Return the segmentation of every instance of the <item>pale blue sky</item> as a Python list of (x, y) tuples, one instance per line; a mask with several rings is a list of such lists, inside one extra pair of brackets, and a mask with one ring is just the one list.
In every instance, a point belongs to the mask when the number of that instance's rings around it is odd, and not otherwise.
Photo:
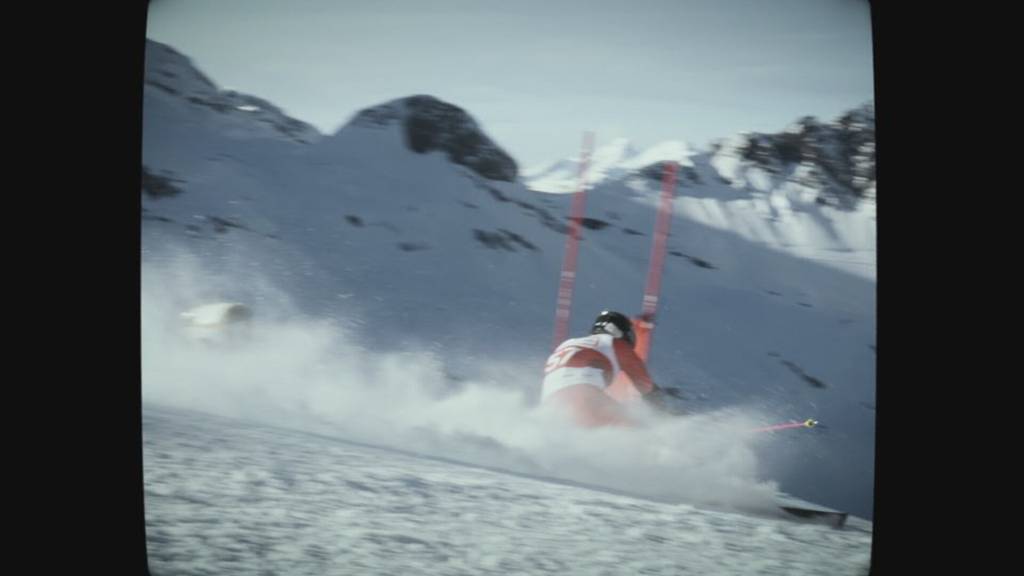
[(291, 115), (332, 134), (359, 109), (399, 97), (421, 93), (432, 94), (466, 109), (524, 168), (578, 153), (584, 130), (594, 130), (598, 145), (625, 136), (641, 147), (676, 138), (704, 148), (710, 140), (744, 131), (778, 131), (802, 115), (828, 118), (873, 99), (873, 82), (870, 8), (866, 0), (543, 0), (152, 0), (146, 36), (178, 49), (219, 85), (273, 101)]

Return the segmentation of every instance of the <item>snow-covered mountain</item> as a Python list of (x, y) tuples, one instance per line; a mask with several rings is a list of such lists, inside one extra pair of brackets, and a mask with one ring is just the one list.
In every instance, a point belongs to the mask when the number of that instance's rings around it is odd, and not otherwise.
[[(668, 141), (640, 150), (627, 139), (619, 138), (600, 146), (593, 152), (586, 178), (589, 184), (595, 185), (641, 173), (660, 180), (660, 162), (674, 161), (685, 167), (684, 175), (691, 186), (700, 187), (723, 183), (734, 188), (763, 193), (789, 185), (801, 185), (817, 202), (849, 209), (858, 204), (858, 200), (875, 198), (874, 109), (870, 103), (848, 112), (831, 122), (823, 123), (812, 117), (803, 117), (779, 134), (745, 133), (712, 142), (707, 151), (697, 151), (683, 141)], [(524, 180), (531, 189), (546, 192), (575, 192), (579, 184), (580, 158), (572, 157), (523, 171)], [(693, 169), (698, 165), (710, 166), (711, 181), (703, 179)]]
[[(474, 396), (470, 382), (495, 382), (516, 393), (496, 398), (513, 402), (535, 398), (550, 339), (570, 201), (576, 175), (572, 162), (520, 177), (516, 164), (467, 112), (429, 96), (412, 96), (365, 109), (334, 134), (323, 136), (258, 99), (219, 90), (184, 58), (166, 46), (149, 42), (143, 132), (143, 393), (145, 401), (251, 416), (288, 413), (298, 426), (306, 413), (347, 422), (366, 417), (366, 433), (412, 426), (434, 430), (444, 438), (470, 434), (501, 446), (516, 443), (516, 419), (495, 405), (496, 397)], [(756, 408), (768, 419), (817, 418), (825, 427), (779, 435), (759, 457), (759, 473), (799, 496), (870, 518), (873, 486), (875, 316), (873, 174), (865, 160), (846, 160), (820, 133), (835, 130), (830, 125), (795, 139), (803, 163), (775, 163), (795, 156), (768, 154), (773, 137), (742, 136), (700, 153), (679, 141), (641, 152), (623, 142), (595, 151), (571, 325), (580, 334), (601, 308), (639, 311), (660, 187), (660, 161), (682, 162), (650, 365), (656, 381), (682, 389), (691, 410), (709, 411), (737, 405)], [(186, 362), (190, 352), (164, 335), (180, 312), (208, 301), (245, 302), (259, 318), (313, 318), (332, 322), (299, 334), (276, 328), (266, 338), (288, 333), (289, 341), (247, 355), (223, 357), (228, 365)], [(388, 378), (428, 389), (440, 382), (464, 386), (458, 412), (404, 402), (399, 395), (352, 406), (350, 387), (371, 387)], [(321, 331), (357, 342), (343, 364), (334, 359), (336, 342)], [(828, 201), (845, 181), (862, 191), (855, 202)], [(543, 180), (571, 182), (573, 187), (543, 191), (530, 187)], [(847, 143), (864, 159), (871, 157), (869, 138)], [(867, 109), (851, 115), (850, 131), (869, 125)], [(813, 172), (836, 190), (798, 176)], [(451, 448), (443, 438), (432, 445), (439, 453)]]
[[(618, 138), (596, 148), (590, 157), (585, 177), (588, 187), (635, 173), (663, 161), (675, 161), (686, 164), (686, 159), (694, 153), (686, 142), (669, 140), (641, 151), (626, 138)], [(581, 160), (576, 157), (559, 160), (553, 163), (526, 170), (523, 174), (525, 182), (530, 189), (542, 192), (555, 193), (575, 192), (579, 187)]]
[(712, 147), (712, 164), (723, 178), (739, 186), (746, 186), (764, 192), (773, 187), (794, 184), (816, 192), (815, 200), (820, 203), (851, 209), (864, 200), (874, 199), (876, 185), (874, 112), (872, 104), (865, 104), (828, 123), (822, 123), (812, 117), (802, 118), (780, 134), (749, 133), (714, 143)]
[(147, 97), (151, 100), (162, 99), (188, 111), (187, 119), (213, 126), (224, 135), (240, 138), (261, 138), (282, 139), (298, 143), (311, 143), (320, 139), (321, 135), (313, 126), (290, 117), (277, 107), (264, 99), (230, 90), (221, 90), (186, 58), (171, 47), (154, 41), (148, 41), (145, 62), (145, 84)]
[[(676, 162), (679, 168), (676, 186), (676, 214), (691, 221), (739, 235), (755, 243), (871, 279), (875, 273), (875, 170), (873, 105), (867, 104), (825, 124), (810, 117), (802, 118), (781, 134), (745, 133), (715, 141), (705, 150), (698, 150), (681, 141), (666, 141), (642, 151), (625, 139), (614, 140), (595, 149), (585, 178), (595, 195), (605, 194), (615, 199), (648, 197), (661, 188), (665, 162)], [(553, 194), (574, 192), (579, 188), (579, 157), (561, 160), (550, 165), (524, 171), (523, 180), (529, 189)]]

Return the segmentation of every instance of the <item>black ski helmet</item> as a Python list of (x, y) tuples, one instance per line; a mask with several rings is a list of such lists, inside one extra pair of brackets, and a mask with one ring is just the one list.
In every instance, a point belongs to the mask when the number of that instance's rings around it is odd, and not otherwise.
[(592, 327), (591, 334), (607, 333), (616, 338), (620, 338), (624, 339), (632, 345), (635, 340), (635, 335), (632, 326), (631, 320), (623, 314), (613, 311), (605, 310), (596, 318)]

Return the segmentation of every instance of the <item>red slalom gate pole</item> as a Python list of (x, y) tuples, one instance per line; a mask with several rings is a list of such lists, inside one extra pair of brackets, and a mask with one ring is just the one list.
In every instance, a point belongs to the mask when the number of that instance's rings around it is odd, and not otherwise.
[[(646, 285), (642, 303), (642, 318), (647, 319), (635, 322), (636, 343), (634, 347), (635, 352), (645, 363), (648, 359), (651, 342), (651, 334), (653, 330), (653, 317), (657, 305), (664, 259), (667, 247), (667, 239), (672, 211), (672, 202), (675, 186), (677, 163), (673, 161), (666, 161), (663, 179), (663, 186), (652, 246)], [(606, 392), (619, 402), (627, 402), (636, 401), (640, 395), (627, 375), (620, 372)]]
[(588, 131), (584, 135), (583, 149), (579, 174), (579, 186), (573, 197), (570, 213), (569, 229), (561, 273), (557, 299), (554, 338), (552, 349), (556, 347), (568, 337), (569, 321), (576, 271), (580, 225), (584, 213), (585, 193), (585, 176), (589, 164), (594, 138), (593, 133)]
[[(666, 160), (663, 178), (663, 187), (653, 239), (646, 286), (643, 297), (641, 316), (652, 322), (657, 305), (659, 296), (664, 259), (667, 248), (667, 239), (671, 222), (672, 208), (678, 163)], [(638, 342), (637, 355), (646, 362), (650, 349), (653, 326), (649, 324), (646, 337)]]

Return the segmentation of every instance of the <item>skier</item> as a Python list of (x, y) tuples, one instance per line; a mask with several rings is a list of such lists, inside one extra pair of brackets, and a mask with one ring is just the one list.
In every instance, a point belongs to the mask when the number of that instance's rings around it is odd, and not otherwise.
[(557, 405), (567, 410), (577, 425), (588, 427), (619, 425), (631, 426), (638, 424), (627, 415), (624, 405), (610, 394), (613, 383), (619, 385), (616, 377), (623, 373), (631, 380), (634, 388), (648, 404), (658, 409), (664, 409), (665, 392), (652, 381), (643, 361), (634, 349), (646, 350), (647, 340), (652, 324), (649, 318), (637, 319), (635, 332), (633, 322), (622, 313), (605, 310), (594, 321), (590, 336), (567, 339), (557, 347), (547, 360), (541, 396), (542, 403)]

